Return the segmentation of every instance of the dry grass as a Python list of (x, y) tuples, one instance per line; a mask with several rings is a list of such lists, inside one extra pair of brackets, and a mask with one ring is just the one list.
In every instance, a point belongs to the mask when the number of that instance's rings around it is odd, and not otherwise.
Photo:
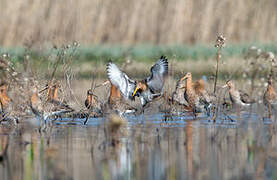
[(0, 8), (0, 16), (2, 20), (0, 23), (0, 44), (6, 46), (10, 46), (21, 45), (26, 42), (32, 43), (33, 40), (39, 47), (48, 43), (53, 42), (57, 44), (66, 43), (70, 41), (77, 40), (83, 43), (120, 43), (124, 44), (145, 43), (177, 43), (214, 42), (214, 37), (218, 34), (224, 33), (229, 42), (246, 41), (255, 41), (272, 42), (277, 41), (277, 36), (276, 32), (277, 26), (276, 0), (269, 0), (265, 1), (261, 0), (254, 1), (250, 0), (242, 0), (225, 1), (211, 0), (207, 1), (197, 0), (178, 0), (174, 1), (164, 0), (142, 0), (138, 1), (122, 0), (112, 1), (114, 0), (82, 0), (78, 1), (30, 0), (25, 1), (19, 0), (7, 1), (9, 0), (2, 0)]

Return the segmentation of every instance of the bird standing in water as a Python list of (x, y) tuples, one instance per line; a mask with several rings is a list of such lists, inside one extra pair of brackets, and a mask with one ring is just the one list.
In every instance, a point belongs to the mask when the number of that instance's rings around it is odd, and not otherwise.
[(85, 104), (86, 108), (91, 112), (89, 113), (93, 113), (94, 116), (98, 116), (102, 114), (102, 105), (100, 101), (99, 101), (97, 96), (95, 95), (94, 94), (92, 89), (89, 89), (87, 92), (87, 97), (85, 101)]
[(273, 81), (272, 77), (269, 77), (268, 81), (268, 85), (266, 90), (264, 94), (263, 100), (265, 105), (266, 106), (268, 107), (269, 115), (270, 119), (271, 118), (272, 112), (272, 106), (277, 106), (277, 94), (274, 88)]
[(110, 109), (116, 112), (120, 115), (131, 113), (134, 113), (138, 110), (129, 104), (123, 99), (122, 98), (119, 90), (113, 85), (111, 85), (109, 98), (108, 101), (109, 109)]
[(173, 103), (177, 103), (187, 105), (187, 103), (184, 96), (185, 91), (186, 87), (186, 83), (184, 77), (182, 78), (177, 82), (176, 87), (174, 92), (172, 93), (171, 100)]
[(108, 103), (105, 109), (106, 112), (110, 112), (107, 110), (110, 110), (115, 111), (121, 115), (128, 113), (132, 113), (136, 111), (136, 109), (128, 104), (127, 102), (128, 100), (132, 101), (136, 100), (135, 99), (132, 95), (135, 89), (136, 83), (135, 81), (131, 79), (123, 72), (114, 64), (114, 63), (110, 62), (107, 65), (107, 72), (108, 78), (111, 84), (110, 93)]
[(194, 83), (194, 88), (196, 93), (200, 98), (200, 100), (203, 104), (204, 102), (207, 106), (211, 106), (212, 104), (212, 98), (207, 91), (205, 87), (205, 83), (203, 79), (201, 79), (199, 80)]
[(233, 105), (245, 106), (249, 106), (256, 101), (254, 101), (254, 100), (250, 98), (250, 96), (246, 93), (240, 90), (236, 90), (235, 86), (231, 80), (229, 80), (225, 83), (227, 84), (222, 87), (223, 88), (224, 88), (228, 87), (229, 89), (229, 94), (231, 101)]
[(206, 110), (208, 117), (210, 114), (211, 103), (211, 99), (210, 97), (205, 89), (204, 81), (202, 79), (197, 81), (196, 83), (193, 83), (192, 79), (192, 75), (189, 71), (184, 77), (184, 78), (186, 81), (186, 86), (184, 96), (194, 114), (202, 112), (204, 110)]
[(10, 113), (11, 110), (12, 112), (12, 108), (11, 104), (12, 100), (11, 99), (7, 94), (7, 85), (6, 83), (2, 83), (1, 85), (0, 83), (0, 97), (1, 107), (2, 113), (7, 114), (5, 113)]
[(0, 95), (1, 111), (1, 119), (0, 121), (5, 120), (14, 120), (15, 124), (17, 124), (17, 118), (13, 116), (13, 113), (14, 111), (11, 98), (8, 96), (7, 91), (7, 84), (4, 82), (0, 84)]
[(74, 110), (66, 104), (58, 100), (58, 91), (59, 85), (57, 82), (53, 83), (49, 82), (44, 89), (40, 91), (41, 92), (45, 90), (47, 90), (47, 97), (45, 102), (42, 101), (39, 96), (39, 92), (37, 87), (36, 85), (33, 85), (31, 92), (30, 105), (32, 110), (34, 114), (43, 119), (44, 121), (48, 119), (49, 117), (54, 116), (61, 115), (66, 113), (73, 112)]
[(166, 57), (165, 56), (161, 56), (159, 60), (156, 63), (156, 64), (151, 67), (151, 75), (145, 79), (141, 81), (136, 82), (135, 86), (135, 90), (133, 92), (133, 96), (138, 95), (140, 99), (141, 103), (143, 107), (149, 102), (153, 101), (154, 99), (163, 95), (164, 89), (164, 85), (166, 77), (168, 74), (168, 61)]
[(186, 111), (191, 111), (191, 110), (186, 100), (185, 99), (184, 95), (186, 87), (186, 82), (183, 76), (181, 79), (177, 81), (176, 87), (174, 92), (172, 93), (171, 97), (168, 97), (168, 102), (170, 105), (170, 112), (173, 113), (178, 113)]

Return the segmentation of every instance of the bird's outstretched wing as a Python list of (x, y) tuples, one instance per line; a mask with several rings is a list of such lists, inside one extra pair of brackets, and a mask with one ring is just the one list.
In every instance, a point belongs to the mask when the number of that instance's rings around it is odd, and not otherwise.
[(125, 99), (134, 100), (134, 98), (132, 95), (136, 87), (136, 82), (128, 77), (125, 73), (120, 70), (114, 63), (110, 62), (107, 65), (107, 74), (109, 79), (112, 84), (120, 90), (121, 94)]
[(159, 60), (156, 63), (156, 64), (151, 67), (151, 74), (146, 80), (148, 86), (152, 91), (160, 93), (163, 90), (165, 77), (167, 76), (168, 72), (168, 61), (166, 57), (165, 56), (161, 56)]

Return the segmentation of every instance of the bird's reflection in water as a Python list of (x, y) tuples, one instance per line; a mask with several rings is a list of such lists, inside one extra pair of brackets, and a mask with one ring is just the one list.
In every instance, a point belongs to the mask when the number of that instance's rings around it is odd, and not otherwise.
[(1, 179), (17, 179), (21, 177), (28, 179), (85, 179), (89, 178), (104, 179), (202, 179), (258, 178), (259, 179), (276, 177), (273, 172), (277, 169), (276, 128), (274, 124), (265, 124), (261, 122), (246, 121), (242, 118), (243, 123), (236, 125), (232, 124), (216, 123), (192, 119), (184, 120), (182, 125), (179, 118), (173, 118), (159, 122), (153, 117), (145, 116), (146, 120), (142, 123), (135, 123), (117, 116), (112, 116), (97, 123), (91, 121), (98, 121), (94, 119), (89, 122), (97, 125), (80, 126), (82, 125), (53, 124), (51, 131), (39, 132), (37, 127), (30, 128), (26, 127), (0, 126), (0, 169)]

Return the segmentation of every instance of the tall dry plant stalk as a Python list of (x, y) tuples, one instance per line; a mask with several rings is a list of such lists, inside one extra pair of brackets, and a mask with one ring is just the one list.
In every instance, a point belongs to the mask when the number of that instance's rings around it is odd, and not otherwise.
[(217, 58), (216, 71), (215, 77), (214, 88), (214, 94), (216, 93), (216, 89), (218, 76), (219, 69), (219, 65), (221, 57), (221, 51), (222, 49), (225, 45), (226, 38), (222, 35), (220, 35), (219, 37), (218, 35), (215, 46), (217, 49), (217, 55), (216, 60)]
[(173, 1), (167, 0), (142, 0), (138, 1), (122, 0), (112, 1), (114, 0), (85, 0), (73, 1), (37, 0), (33, 1), (29, 0), (24, 1), (20, 0), (1, 0), (0, 11), (0, 16), (2, 20), (0, 23), (0, 44), (3, 46), (11, 46), (20, 45), (29, 40), (33, 41), (37, 45), (49, 45), (49, 42), (53, 42), (59, 45), (77, 40), (84, 44), (112, 43), (115, 44), (121, 43), (126, 44), (145, 43), (162, 44), (203, 42), (208, 43), (213, 42), (214, 32), (225, 32), (226, 36), (230, 37), (230, 41), (268, 41), (272, 42), (277, 41), (277, 32), (276, 34), (277, 25), (276, 0), (269, 0), (265, 1), (261, 0), (239, 0), (225, 1), (211, 0), (207, 1), (199, 0), (177, 0)]

